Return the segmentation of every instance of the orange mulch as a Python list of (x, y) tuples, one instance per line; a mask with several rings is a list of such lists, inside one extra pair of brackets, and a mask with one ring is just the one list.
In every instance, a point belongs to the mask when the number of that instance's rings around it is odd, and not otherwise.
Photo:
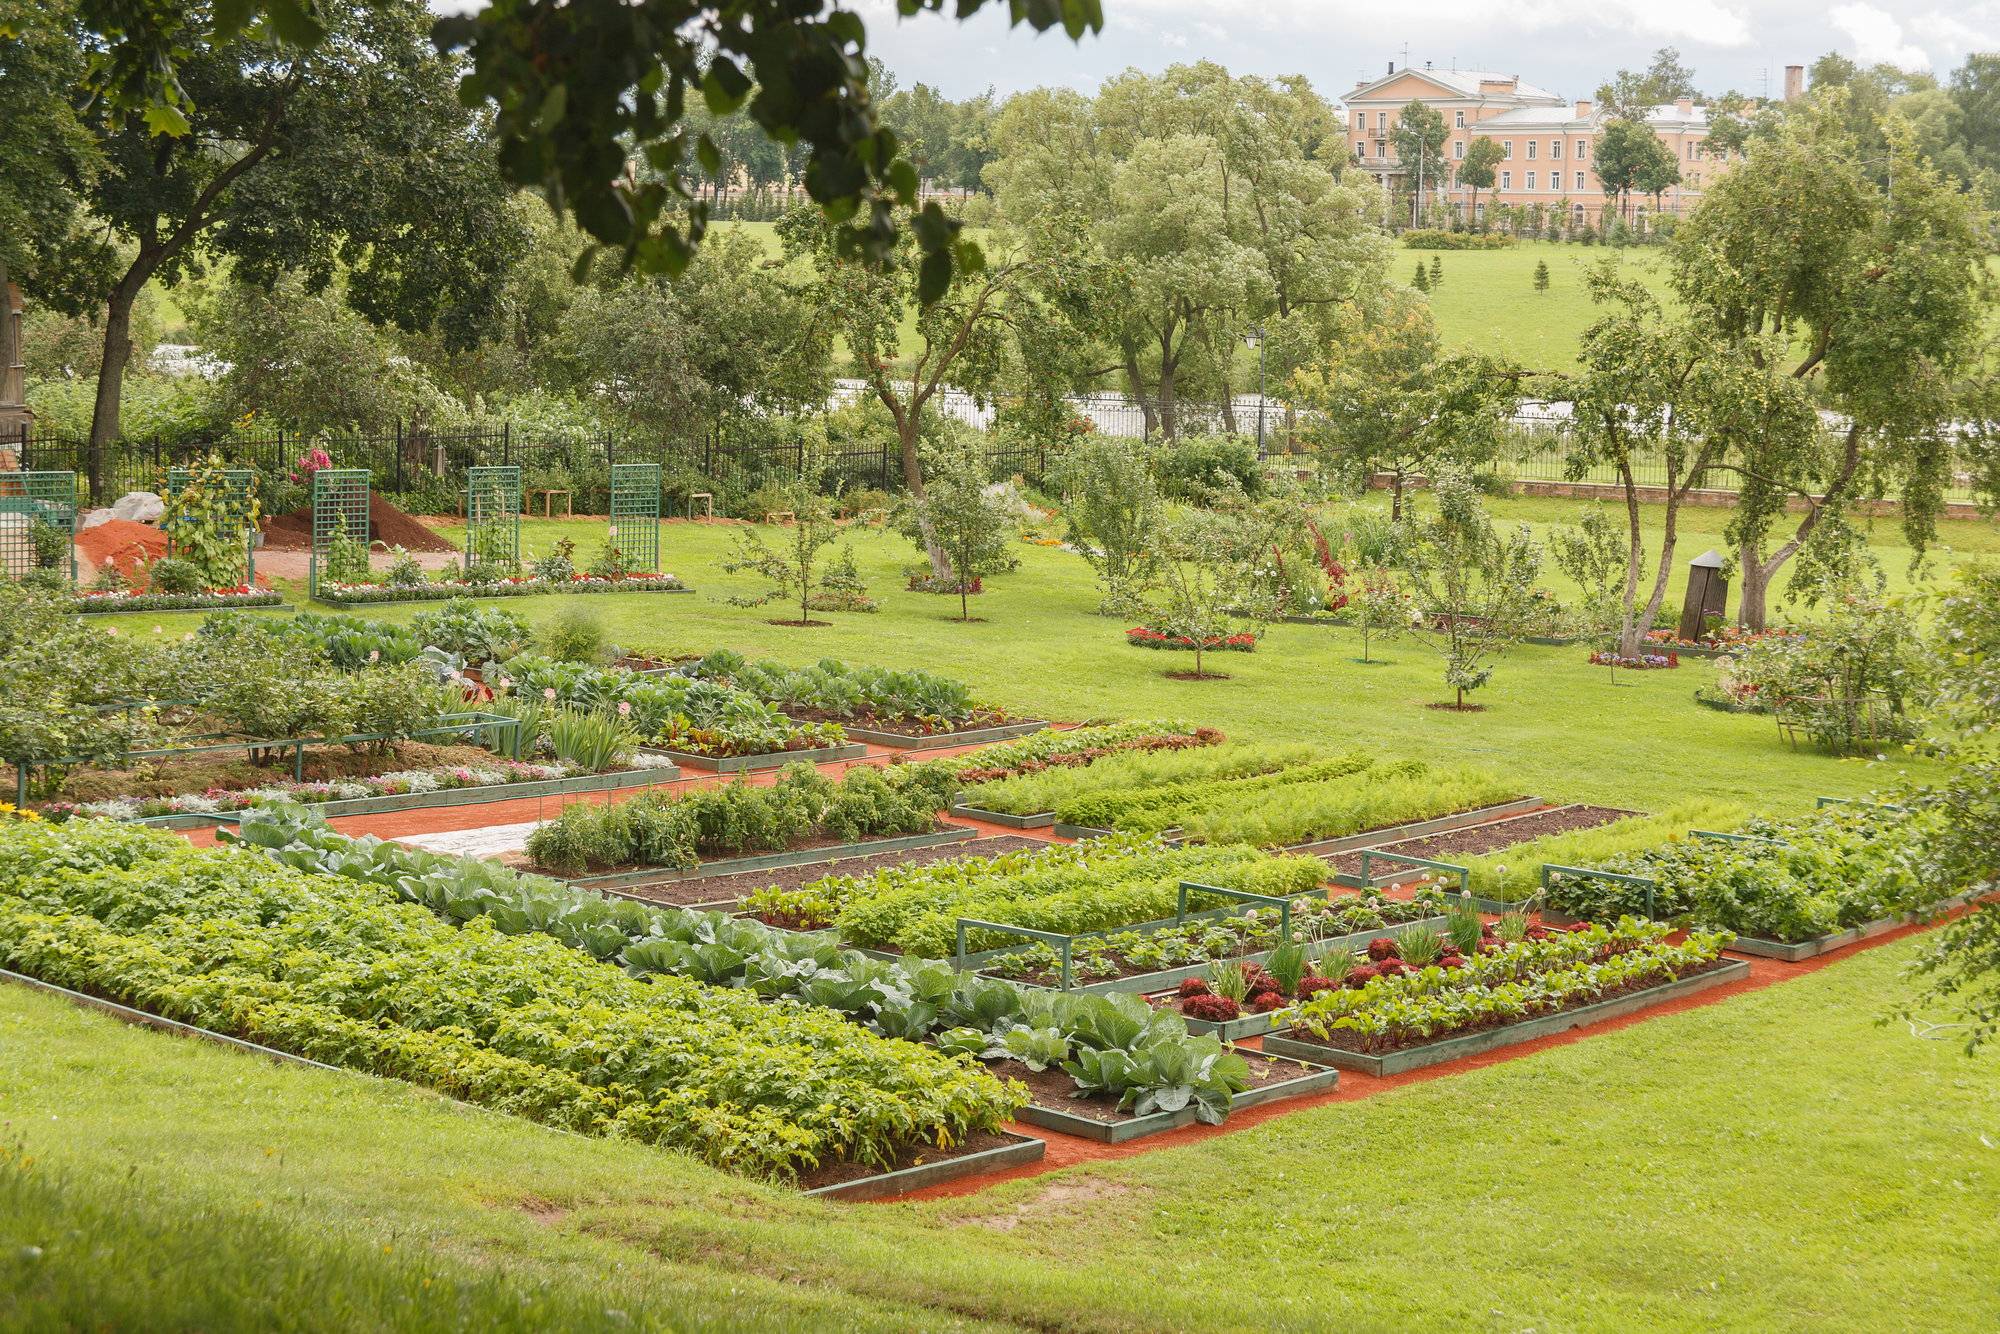
[(166, 555), (169, 541), (163, 531), (153, 525), (112, 518), (77, 534), (76, 546), (80, 555), (89, 565), (91, 574), (111, 564), (136, 588), (144, 584), (144, 566)]

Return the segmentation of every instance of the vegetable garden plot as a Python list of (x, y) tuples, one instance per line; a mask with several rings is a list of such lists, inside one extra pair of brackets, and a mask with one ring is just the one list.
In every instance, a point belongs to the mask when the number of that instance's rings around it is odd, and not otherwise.
[(1749, 965), (1720, 957), (1730, 938), (1726, 932), (1692, 932), (1675, 944), (1669, 926), (1626, 918), (1614, 926), (1526, 934), (1505, 944), (1486, 944), (1454, 965), (1388, 966), (1389, 955), (1356, 985), (1352, 973), (1343, 984), (1320, 990), (1291, 1011), (1289, 1031), (1264, 1038), (1263, 1050), (1384, 1076), (1533, 1039), (1616, 1016), (1747, 976)]
[[(962, 784), (974, 785), (1056, 769), (1082, 768), (1112, 755), (1193, 749), (1221, 744), (1227, 738), (1214, 729), (1181, 723), (1136, 721), (1080, 727), (1061, 732), (1047, 731), (983, 749), (958, 761), (956, 773)], [(1018, 813), (983, 808), (960, 801), (952, 812), (1013, 828), (1044, 828), (1056, 823), (1053, 811)]]
[(1943, 883), (1924, 859), (1925, 834), (1936, 814), (1880, 806), (1838, 805), (1786, 820), (1751, 820), (1737, 833), (1709, 832), (1604, 860), (1598, 867), (1546, 864), (1541, 870), (1548, 909), (1573, 919), (1601, 919), (1626, 913), (1736, 934), (1738, 951), (1794, 961), (1891, 929), (1910, 915), (1942, 911), (1962, 901), (1961, 887)]
[(953, 1056), (1021, 1063), (1037, 1074), (1058, 1067), (1074, 1082), (1065, 1098), (1101, 1099), (1135, 1117), (1193, 1109), (1196, 1119), (1219, 1123), (1252, 1080), (1246, 1062), (1210, 1038), (1190, 1035), (1179, 1016), (1152, 1010), (1136, 997), (1041, 993), (962, 973), (941, 964), (870, 960), (821, 936), (801, 935), (726, 916), (624, 903), (540, 877), (516, 875), (487, 863), (343, 837), (303, 813), (261, 812), (245, 820), (240, 838), (283, 864), (306, 870), (341, 870), (458, 920), (480, 919), (507, 933), (542, 933), (638, 975), (668, 974), (776, 1001), (786, 998), (830, 1010), (885, 1036), (928, 1041)]
[(1010, 719), (1002, 711), (977, 704), (963, 683), (925, 671), (848, 665), (831, 657), (797, 670), (771, 661), (751, 662), (733, 651), (717, 650), (677, 670), (699, 680), (726, 684), (766, 702), (801, 724), (835, 724), (857, 740), (897, 748), (924, 749), (1010, 739), (1047, 728), (1046, 721)]
[[(401, 898), (445, 890), (436, 880), (394, 888), (369, 880), (374, 850), (347, 841), (329, 857), (354, 863), (345, 875), (303, 873), (233, 849), (195, 850), (171, 835), (93, 822), (49, 828), (15, 821), (0, 828), (0, 962), (20, 972), (306, 1057), (419, 1082), (451, 1095), (585, 1133), (617, 1133), (752, 1175), (788, 1179), (837, 1161), (890, 1167), (914, 1144), (951, 1145), (1001, 1128), (1020, 1096), (983, 1072), (914, 1044), (878, 1037), (821, 1009), (766, 1004), (751, 994), (668, 974), (634, 977), (530, 927), (509, 935), (496, 917), (467, 912), (465, 926)], [(500, 913), (508, 904), (461, 870), (448, 889)], [(787, 1067), (801, 1072), (796, 1081), (772, 1077)], [(603, 1051), (621, 1053), (615, 1068), (604, 1066)], [(271, 957), (292, 964), (274, 976)]]
[[(1632, 817), (1635, 812), (1585, 805), (1566, 805), (1520, 815), (1513, 815), (1414, 838), (1387, 842), (1331, 857), (1337, 884), (1373, 887), (1409, 879), (1411, 866), (1427, 866), (1461, 876), (1461, 888), (1469, 890), (1470, 873), (1455, 860), (1511, 847), (1555, 834), (1598, 827)], [(1505, 905), (1487, 911), (1504, 911)]]

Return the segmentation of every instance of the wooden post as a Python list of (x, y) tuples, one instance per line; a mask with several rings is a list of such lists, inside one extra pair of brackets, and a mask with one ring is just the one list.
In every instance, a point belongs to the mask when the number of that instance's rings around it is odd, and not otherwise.
[(25, 435), (31, 416), (25, 405), (25, 375), (21, 339), (22, 301), (20, 291), (7, 277), (5, 264), (0, 264), (0, 432)]

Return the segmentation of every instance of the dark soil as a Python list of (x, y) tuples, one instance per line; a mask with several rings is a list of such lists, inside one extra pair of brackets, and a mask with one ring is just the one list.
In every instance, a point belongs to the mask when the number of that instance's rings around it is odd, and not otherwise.
[(700, 903), (735, 902), (766, 888), (793, 889), (831, 875), (864, 875), (891, 865), (921, 866), (972, 856), (988, 857), (1026, 848), (1049, 846), (1041, 840), (1012, 836), (998, 836), (923, 848), (844, 858), (840, 860), (732, 874), (637, 888), (624, 893), (651, 902), (683, 906)]
[(1200, 672), (1176, 670), (1163, 673), (1169, 679), (1186, 681), (1225, 680), (1231, 679), (1230, 675), (1226, 673), (1204, 671)]
[[(235, 791), (272, 785), (295, 777), (289, 747), (270, 765), (251, 764), (245, 751), (223, 751), (137, 762), (129, 768), (83, 767), (72, 773), (54, 799), (77, 802), (107, 800), (121, 796), (162, 797), (206, 792), (211, 789)], [(494, 754), (482, 748), (399, 742), (383, 753), (357, 752), (347, 747), (307, 747), (303, 772), (307, 781), (363, 777), (404, 770), (463, 765), (492, 766)], [(10, 766), (0, 768), (7, 792), (12, 790), (13, 773)]]
[(818, 620), (780, 619), (769, 619), (767, 623), (778, 626), (796, 628), (828, 628), (832, 623)]
[(1327, 1040), (1294, 1028), (1285, 1033), (1286, 1039), (1358, 1054), (1380, 1055), (1427, 1046), (1451, 1039), (1565, 1012), (1663, 986), (1670, 982), (1703, 975), (1728, 965), (1732, 960), (1719, 958), (1701, 967), (1687, 971), (1672, 979), (1637, 980), (1594, 996), (1581, 996), (1563, 1005), (1539, 1010), (1521, 1019), (1509, 1019), (1497, 1017), (1405, 1041), (1377, 1040), (1346, 1030), (1335, 1030)]
[(1424, 705), (1427, 708), (1440, 711), (1467, 713), (1485, 712), (1485, 706), (1476, 704), (1460, 704), (1452, 702), (1435, 702)]
[[(371, 491), (369, 510), (369, 539), (414, 552), (457, 552), (459, 548)], [(313, 526), (313, 509), (309, 505), (286, 514), (268, 517), (262, 521), (264, 548), (275, 551), (310, 551)]]
[[(1450, 856), (1475, 856), (1552, 834), (1600, 826), (1636, 814), (1630, 811), (1577, 804), (1380, 846), (1382, 850), (1434, 860), (1448, 860)], [(1359, 850), (1327, 858), (1336, 872), (1359, 876), (1361, 855)], [(1420, 868), (1400, 867), (1415, 876)]]
[[(1138, 1119), (1130, 1113), (1119, 1110), (1116, 1103), (1102, 1097), (1085, 1097), (1080, 1094), (1073, 1079), (1058, 1067), (1034, 1073), (1017, 1060), (1003, 1059), (984, 1062), (998, 1077), (1019, 1080), (1028, 1085), (1033, 1105), (1107, 1124), (1117, 1124)], [(1298, 1063), (1239, 1048), (1238, 1052), (1249, 1064), (1249, 1086), (1254, 1089), (1299, 1078), (1304, 1072)]]
[(846, 1183), (902, 1169), (945, 1161), (1004, 1146), (1015, 1142), (1006, 1136), (989, 1132), (978, 1132), (968, 1137), (965, 1143), (950, 1149), (942, 1149), (929, 1145), (913, 1145), (901, 1150), (889, 1169), (851, 1162), (828, 1163), (799, 1177), (798, 1187), (805, 1190)]
[[(1321, 842), (1362, 836), (1394, 829), (1403, 824), (1422, 822), (1420, 821), (1400, 821), (1395, 824), (1380, 826), (1371, 829), (1357, 830), (1352, 832), (1309, 839), (1299, 844), (1289, 845), (1287, 850), (1305, 850)], [(1488, 806), (1503, 803), (1493, 802), (1454, 811), (1443, 812), (1436, 816), (1427, 818), (1444, 819)], [(1375, 846), (1393, 846), (1389, 844), (1380, 844)]]

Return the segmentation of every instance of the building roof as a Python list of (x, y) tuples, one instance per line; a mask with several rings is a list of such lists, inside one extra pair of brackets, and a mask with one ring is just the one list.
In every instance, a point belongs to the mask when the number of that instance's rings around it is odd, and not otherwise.
[[(1426, 66), (1400, 68), (1361, 85), (1350, 92), (1343, 100), (1350, 101), (1365, 98), (1376, 88), (1406, 74), (1433, 81), (1449, 94), (1475, 98), (1482, 95), (1481, 82), (1505, 82), (1518, 78), (1512, 74), (1471, 70), (1443, 69)], [(1514, 89), (1500, 95), (1530, 103), (1560, 104), (1565, 100), (1559, 94), (1521, 81)]]
[[(1524, 107), (1511, 109), (1479, 120), (1471, 128), (1482, 133), (1494, 131), (1566, 130), (1597, 130), (1609, 117), (1599, 109), (1579, 118), (1572, 107)], [(1662, 104), (1646, 108), (1644, 121), (1655, 129), (1707, 130), (1709, 122), (1709, 109), (1699, 103), (1684, 115), (1675, 104)]]

